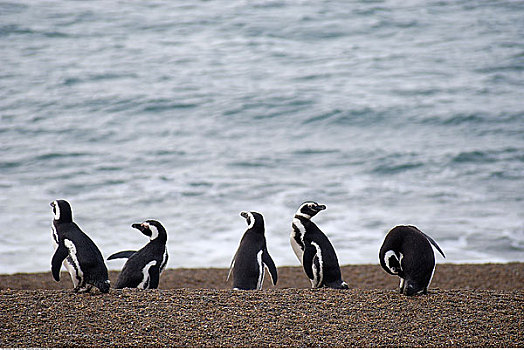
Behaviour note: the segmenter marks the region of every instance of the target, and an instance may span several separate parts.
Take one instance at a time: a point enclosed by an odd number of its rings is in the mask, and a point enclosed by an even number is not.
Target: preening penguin
[[[168,258],[168,254],[166,245],[167,241],[167,232],[161,223],[155,220],[147,220],[139,224],[133,224],[132,227],[137,229],[150,238],[150,242],[138,251],[127,250],[116,253],[108,257],[108,260],[120,258],[128,258],[128,259],[118,277],[115,287],[116,289],[127,288],[154,289],[158,288],[160,275],[166,266]]]
[[[433,239],[414,226],[396,226],[387,234],[381,247],[379,254],[379,258],[382,268],[388,273],[394,275],[398,275],[400,279],[400,293],[409,296],[416,294],[426,294],[435,270],[435,256],[432,245],[445,257],[444,253]]]
[[[60,268],[63,262],[71,277],[74,287],[74,292],[81,292],[88,291],[94,286],[104,293],[108,293],[110,286],[110,282],[108,279],[108,272],[101,253],[95,244],[73,221],[72,210],[70,204],[64,200],[57,200],[50,203],[54,214],[54,219],[52,223],[53,235],[53,241],[56,249],[52,258],[51,265],[53,277],[58,282],[60,278]]]
[[[308,201],[303,203],[296,212],[292,222],[292,229],[290,237],[290,242],[294,252],[303,266],[305,272],[312,284],[312,288],[319,288],[324,286],[339,289],[348,289],[348,285],[342,280],[341,273],[335,250],[328,238],[310,219],[321,211],[326,209],[326,206],[312,201]]]
[[[273,285],[276,285],[278,276],[276,267],[271,257],[268,252],[266,243],[264,221],[263,217],[260,213],[252,211],[248,212],[244,211],[239,214],[247,220],[248,227],[242,238],[232,261],[227,279],[233,274],[233,289],[245,290],[262,289],[266,266],[271,276]]]

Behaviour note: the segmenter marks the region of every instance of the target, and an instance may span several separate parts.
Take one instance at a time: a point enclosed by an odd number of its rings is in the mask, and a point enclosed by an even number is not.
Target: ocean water
[[[92,1],[0,1],[0,269],[0,273],[49,271],[52,254],[50,201],[66,198],[72,205],[76,222],[96,242],[105,257],[121,249],[140,249],[148,240],[130,225],[154,217],[168,228],[169,267],[228,267],[247,224],[238,212],[253,209],[264,214],[269,251],[278,266],[299,265],[289,243],[292,216],[302,201],[315,200],[328,207],[314,219],[334,244],[341,264],[378,263],[377,253],[386,233],[397,224],[413,224],[434,238],[446,253],[446,260],[437,255],[437,262],[463,263],[524,261],[524,8],[523,1]],[[120,269],[123,260],[108,263],[110,269]]]

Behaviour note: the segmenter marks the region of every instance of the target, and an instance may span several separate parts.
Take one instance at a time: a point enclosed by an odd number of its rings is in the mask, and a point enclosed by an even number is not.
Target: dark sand
[[[280,267],[278,287],[269,286],[267,279],[263,291],[232,291],[226,281],[227,269],[168,269],[161,277],[160,290],[146,291],[112,289],[109,294],[74,294],[69,276],[63,272],[61,283],[54,282],[51,273],[0,275],[0,346],[5,347],[524,347],[524,263],[468,265],[438,264],[428,296],[406,297],[398,294],[398,278],[386,274],[379,265],[352,265],[342,267],[342,275],[352,289],[344,291],[323,289],[311,290],[301,267]],[[110,272],[110,280],[116,281],[117,272]]]

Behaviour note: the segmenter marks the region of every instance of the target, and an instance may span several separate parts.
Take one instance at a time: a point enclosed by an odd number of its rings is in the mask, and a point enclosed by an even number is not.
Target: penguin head
[[[52,208],[54,216],[54,220],[58,222],[72,222],[72,210],[70,204],[65,200],[56,200],[52,202],[51,201],[50,205]]]
[[[245,218],[248,225],[248,230],[254,228],[258,230],[262,230],[263,233],[264,231],[264,221],[263,217],[260,213],[252,211],[241,211],[240,215]]]
[[[401,274],[402,268],[402,264],[403,254],[399,252],[395,252],[394,250],[387,250],[381,257],[381,262],[382,266],[386,268],[390,274],[397,275]]]
[[[303,203],[302,203],[295,215],[304,217],[308,219],[312,218],[314,216],[319,212],[326,209],[326,206],[313,201],[307,201]]]
[[[163,240],[167,240],[167,232],[161,223],[155,220],[146,220],[145,222],[132,224],[132,227],[139,230],[145,235],[149,237],[151,241],[158,239]]]

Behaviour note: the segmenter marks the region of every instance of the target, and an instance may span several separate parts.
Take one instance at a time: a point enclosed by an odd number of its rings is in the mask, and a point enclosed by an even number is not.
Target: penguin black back
[[[435,266],[435,255],[431,245],[433,244],[445,258],[445,255],[435,241],[414,226],[396,226],[387,234],[381,247],[379,253],[379,260],[382,267],[387,273],[394,275],[398,275],[400,279],[400,293],[410,296],[416,294],[426,294],[434,272]]]
[[[233,288],[243,290],[262,289],[262,287],[266,266],[269,271],[272,278],[273,286],[277,283],[278,276],[276,267],[271,257],[268,252],[266,243],[264,221],[263,216],[257,212],[251,211],[249,212],[241,212],[241,216],[245,218],[248,226],[241,240],[235,255],[232,261],[228,277],[233,273]]]
[[[59,282],[60,274],[60,268],[63,262],[70,274],[73,282],[75,291],[84,291],[89,290],[92,286],[96,286],[101,292],[108,293],[110,283],[108,279],[108,273],[101,253],[95,244],[78,226],[73,220],[72,210],[70,204],[64,200],[57,200],[49,204],[53,209],[54,216],[53,225],[53,241],[56,247],[52,260],[52,273],[55,280]]]
[[[120,258],[126,258],[128,259],[118,277],[115,287],[116,289],[127,288],[154,289],[158,288],[160,276],[167,264],[168,254],[166,245],[167,239],[167,232],[162,224],[155,220],[147,220],[139,224],[134,224],[131,226],[150,238],[150,242],[138,251],[129,250],[116,253],[111,255],[108,260]]]

